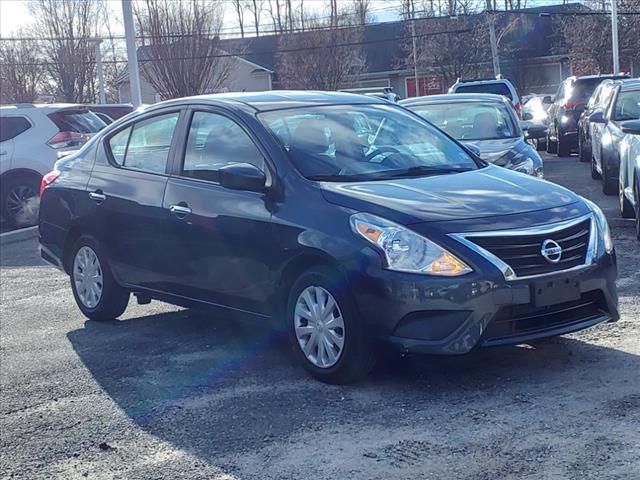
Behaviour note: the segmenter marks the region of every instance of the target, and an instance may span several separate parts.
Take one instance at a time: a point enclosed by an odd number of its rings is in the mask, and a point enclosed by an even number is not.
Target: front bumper
[[[560,335],[590,327],[599,323],[618,320],[616,285],[617,271],[615,254],[601,256],[597,262],[582,270],[548,275],[531,279],[507,281],[500,276],[489,278],[471,275],[456,279],[441,279],[381,270],[374,274],[369,271],[365,288],[356,288],[356,302],[361,313],[378,338],[390,343],[402,351],[431,354],[465,354],[477,347],[520,343],[538,338]],[[552,301],[541,301],[539,295],[545,288]]]

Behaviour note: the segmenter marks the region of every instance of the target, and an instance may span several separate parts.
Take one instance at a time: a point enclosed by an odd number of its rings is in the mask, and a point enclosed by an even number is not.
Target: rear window
[[[11,140],[30,128],[31,124],[23,117],[2,117],[0,120],[0,142]]]
[[[574,83],[573,88],[569,87],[567,90],[567,98],[578,98],[586,100],[590,98],[595,91],[598,86],[604,79],[596,78],[594,79],[590,79],[578,80]]]
[[[488,83],[484,84],[478,84],[460,85],[456,87],[455,93],[481,93],[494,94],[501,95],[506,97],[510,100],[513,100],[513,97],[509,88],[505,83]]]
[[[87,110],[63,110],[47,115],[60,131],[65,132],[72,132],[85,134],[98,132],[107,125],[98,117],[94,113]]]

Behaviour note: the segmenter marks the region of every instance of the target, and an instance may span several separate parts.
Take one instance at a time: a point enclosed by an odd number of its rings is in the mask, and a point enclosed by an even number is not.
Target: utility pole
[[[106,98],[104,85],[103,62],[102,63],[101,47],[102,39],[97,39],[95,45],[95,51],[97,70],[98,83],[99,99],[99,103],[106,104]]]
[[[493,14],[489,13],[488,18],[490,38],[490,42],[492,57],[493,66],[494,74],[496,77],[501,74],[499,57],[495,32],[495,27]]]
[[[611,10],[612,32],[612,41],[613,63],[613,73],[616,74],[620,73],[619,56],[618,33],[617,3],[617,0],[611,0]]]
[[[420,96],[420,90],[418,73],[417,50],[417,42],[415,28],[415,21],[412,14],[411,26],[412,30],[413,59],[414,63],[414,77],[415,85],[416,97]]]
[[[129,76],[131,92],[131,101],[134,108],[138,108],[142,104],[141,97],[140,83],[135,36],[131,0],[122,0],[123,17],[124,21],[125,33],[127,52]]]

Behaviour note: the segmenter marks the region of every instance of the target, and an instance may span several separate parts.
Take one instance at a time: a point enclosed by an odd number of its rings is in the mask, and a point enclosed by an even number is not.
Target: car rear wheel
[[[586,162],[590,161],[591,158],[590,149],[587,148],[583,139],[581,134],[579,137],[579,161],[587,163]]]
[[[0,200],[2,216],[9,225],[13,227],[25,227],[37,224],[39,207],[38,197],[39,183],[38,179],[34,176],[20,174],[9,178],[2,183],[2,187],[0,191]]]
[[[601,177],[600,173],[597,171],[595,158],[594,157],[592,152],[591,157],[591,178],[595,180],[599,180]]]
[[[556,147],[558,157],[568,157],[571,152],[569,145],[566,139],[563,138],[562,132],[558,129],[557,136],[557,149]]]
[[[626,196],[624,192],[624,187],[623,182],[619,180],[619,189],[618,187],[619,195],[619,203],[621,216],[624,218],[634,218],[634,211],[633,206]]]
[[[617,178],[613,178],[608,170],[607,163],[601,153],[602,183],[602,190],[605,195],[615,195],[618,189]]]
[[[557,143],[551,140],[550,136],[548,133],[546,140],[546,149],[547,153],[553,154],[557,152]]]
[[[352,383],[367,376],[374,364],[373,346],[361,319],[353,304],[350,294],[338,273],[329,268],[319,267],[307,271],[296,281],[290,292],[287,311],[288,327],[291,345],[296,356],[310,374],[320,381],[338,384]]]
[[[74,248],[70,268],[71,285],[76,303],[84,315],[88,318],[95,321],[108,321],[113,320],[122,315],[128,304],[130,293],[116,282],[110,270],[107,260],[98,243],[92,237],[84,236],[77,241]]]

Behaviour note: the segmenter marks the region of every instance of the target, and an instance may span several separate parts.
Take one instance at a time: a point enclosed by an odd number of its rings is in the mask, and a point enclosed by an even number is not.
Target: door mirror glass
[[[606,123],[603,112],[601,111],[596,111],[589,116],[589,121],[592,123],[599,123],[601,124]]]
[[[229,189],[261,192],[265,190],[266,181],[266,177],[264,172],[254,165],[247,163],[235,163],[224,166],[219,169],[219,181],[222,186]]]
[[[548,95],[543,97],[542,102],[544,104],[548,104],[548,105],[553,103],[553,98],[550,96]]]
[[[526,139],[536,139],[543,138],[547,136],[547,128],[543,125],[531,122],[525,121],[520,123],[520,125]]]

